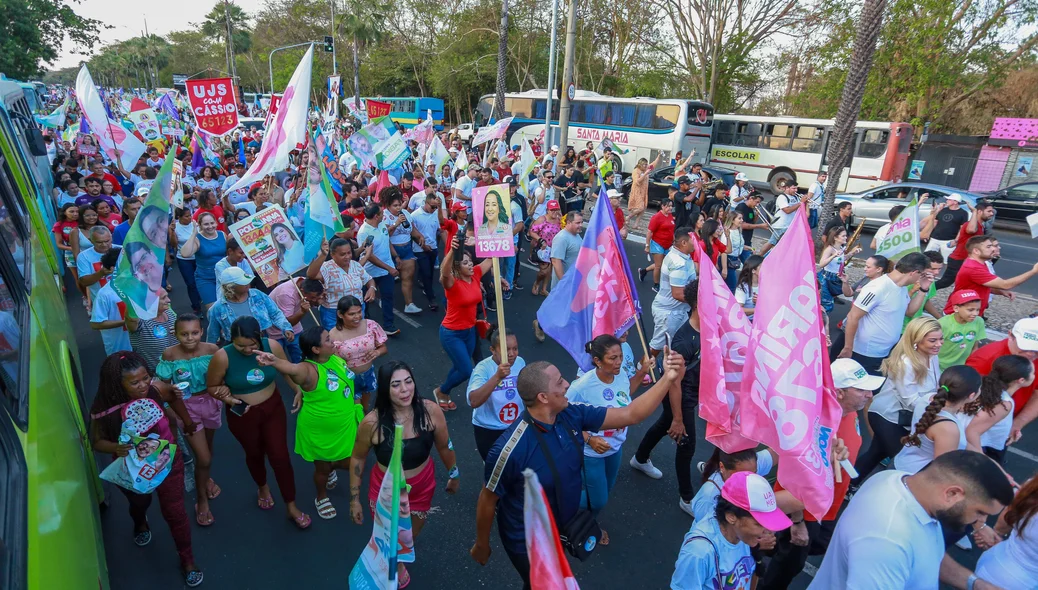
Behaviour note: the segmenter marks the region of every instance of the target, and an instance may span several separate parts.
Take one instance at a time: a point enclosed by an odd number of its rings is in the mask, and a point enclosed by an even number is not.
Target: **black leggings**
[[[885,459],[893,457],[904,447],[901,438],[909,434],[908,430],[883,418],[879,414],[872,412],[867,412],[867,419],[875,434],[867,450],[854,461],[855,467],[860,476],[851,483],[858,485]]]
[[[490,450],[504,431],[505,430],[494,430],[479,426],[473,424],[474,436],[478,452],[484,463]]]
[[[691,465],[696,445],[696,429],[697,401],[690,400],[688,395],[682,395],[682,420],[685,428],[686,434],[677,445],[675,456],[675,467],[677,476],[680,498],[686,502],[690,502],[694,496],[691,475]],[[665,397],[662,403],[663,411],[658,420],[649,428],[639,445],[635,457],[641,463],[648,461],[651,453],[655,446],[666,436],[673,420],[673,413],[671,409],[669,397]]]

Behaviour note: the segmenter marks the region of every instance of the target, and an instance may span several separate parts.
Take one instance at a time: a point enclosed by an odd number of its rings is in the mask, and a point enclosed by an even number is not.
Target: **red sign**
[[[189,103],[199,128],[213,136],[220,136],[228,134],[238,126],[238,110],[233,81],[229,78],[219,78],[215,79],[187,80],[186,84]]]
[[[392,104],[370,99],[366,99],[367,112],[369,120],[384,116],[388,116],[390,113]]]
[[[271,97],[267,116],[265,120],[265,128],[269,128],[271,121],[273,120],[280,105],[283,95],[279,94],[272,94]]]

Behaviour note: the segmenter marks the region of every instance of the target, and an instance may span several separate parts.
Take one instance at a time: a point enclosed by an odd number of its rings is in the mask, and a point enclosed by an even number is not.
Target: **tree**
[[[73,48],[91,50],[99,41],[98,31],[105,26],[101,21],[79,16],[72,7],[61,0],[0,0],[0,13],[3,17],[0,27],[0,71],[12,78],[25,80],[37,77],[43,72],[42,66],[56,60],[60,51],[67,51]],[[72,45],[65,42],[67,38]]]
[[[352,40],[353,50],[354,94],[356,105],[360,105],[360,63],[359,58],[361,49],[368,44],[376,43],[382,40],[386,34],[384,26],[391,8],[388,4],[375,1],[362,3],[356,2],[348,4],[351,9],[342,15],[335,29],[336,37],[340,32],[346,37]]]
[[[202,32],[208,36],[222,40],[226,47],[226,58],[230,74],[234,75],[235,51],[246,52],[251,48],[251,34],[249,30],[249,16],[241,7],[234,3],[226,0],[216,4],[205,17],[201,25]]]
[[[849,165],[851,157],[852,140],[865,92],[865,88],[873,62],[877,42],[882,26],[886,0],[865,0],[858,23],[854,46],[842,95],[831,134],[827,157],[829,175],[826,185],[822,208],[816,233],[819,239],[825,225],[833,215],[835,196],[844,168]]]

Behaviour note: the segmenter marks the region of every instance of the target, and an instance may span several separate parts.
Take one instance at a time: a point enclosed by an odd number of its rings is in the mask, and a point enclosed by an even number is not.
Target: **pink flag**
[[[759,293],[743,376],[741,419],[742,433],[768,446],[779,455],[778,482],[804,504],[808,512],[820,519],[828,510],[833,501],[833,467],[830,460],[832,440],[841,417],[841,410],[835,397],[827,350],[825,346],[814,260],[814,250],[805,208],[797,211],[789,228],[761,265]]]
[[[707,423],[706,440],[728,453],[757,447],[757,441],[743,436],[740,423],[743,371],[750,334],[750,324],[741,307],[715,267],[708,263],[699,265],[698,307],[701,337],[700,394],[699,414]],[[694,239],[696,259],[709,261]]]
[[[383,189],[393,185],[386,170],[382,170],[379,175],[378,179],[372,189],[369,193],[373,202],[378,203],[380,202],[379,192]]]
[[[524,510],[525,539],[530,565],[530,581],[532,590],[580,590],[562,548],[557,529],[544,491],[534,471],[526,468],[523,473],[525,479]]]

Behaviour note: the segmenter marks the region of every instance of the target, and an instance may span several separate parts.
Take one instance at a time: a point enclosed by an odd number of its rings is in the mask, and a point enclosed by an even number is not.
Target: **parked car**
[[[466,142],[470,141],[473,134],[473,125],[469,123],[459,125],[455,128],[451,130],[451,134],[456,134],[462,142]]]
[[[1031,181],[1015,184],[996,191],[984,192],[984,197],[993,201],[999,218],[1003,220],[1025,222],[1027,216],[1038,212],[1038,182]]]
[[[864,218],[866,227],[874,229],[890,222],[889,210],[896,205],[907,205],[913,198],[929,193],[928,197],[919,204],[920,218],[928,216],[933,205],[944,202],[947,196],[956,192],[971,205],[975,205],[980,196],[953,187],[911,181],[887,184],[858,193],[836,194],[835,203],[851,202],[854,216],[859,220]]]
[[[651,172],[649,177],[648,198],[649,204],[658,204],[668,198],[668,188],[675,182],[674,174],[675,166],[666,166]],[[721,179],[727,187],[731,187],[735,182],[736,170],[717,166],[705,166],[703,169],[711,179]],[[625,199],[629,196],[632,180],[629,175],[622,183],[622,192]]]

